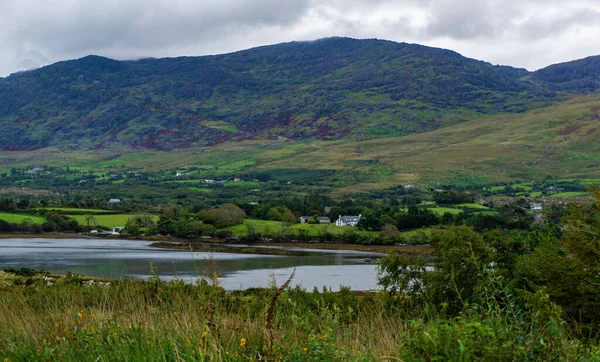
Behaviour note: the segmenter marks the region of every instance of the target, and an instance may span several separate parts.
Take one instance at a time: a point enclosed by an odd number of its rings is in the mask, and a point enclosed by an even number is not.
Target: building
[[[306,224],[310,223],[311,222],[309,221],[314,219],[314,217],[308,216],[301,216],[300,219],[300,223],[302,224]],[[325,223],[330,223],[331,221],[329,217],[317,217],[316,219],[320,224]]]
[[[114,227],[111,234],[115,235],[119,235],[121,231],[125,229],[125,227],[123,226],[116,226],[118,227]]]
[[[120,199],[112,198],[114,199],[109,199],[108,203],[108,207],[110,208],[116,206],[118,206],[121,202],[121,200]]]
[[[340,215],[338,219],[336,221],[336,226],[356,226],[363,216],[359,214],[358,216],[342,216]]]
[[[542,208],[543,208],[541,203],[533,203],[530,206],[532,211],[533,210],[542,210]]]

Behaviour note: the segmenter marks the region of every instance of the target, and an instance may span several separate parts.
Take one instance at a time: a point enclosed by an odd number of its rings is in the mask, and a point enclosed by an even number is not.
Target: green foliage
[[[246,215],[244,211],[236,205],[230,203],[222,206],[224,207],[213,209],[209,209],[200,211],[197,215],[201,220],[207,223],[212,224],[216,228],[224,228],[233,225],[242,224],[243,219]]]
[[[572,207],[569,214],[565,219],[565,224],[563,232],[564,241],[560,241],[555,238],[546,239],[530,254],[522,257],[519,261],[519,272],[529,288],[530,294],[540,290],[548,294],[551,301],[563,309],[567,318],[576,323],[587,333],[594,333],[600,324],[600,223],[599,219],[600,201],[600,190],[594,187],[591,192],[595,198],[595,207],[591,210],[580,207]]]

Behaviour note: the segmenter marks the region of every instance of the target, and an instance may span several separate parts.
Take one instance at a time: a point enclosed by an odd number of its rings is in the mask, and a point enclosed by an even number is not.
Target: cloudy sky
[[[121,59],[226,53],[256,46],[296,40],[309,40],[332,36],[346,36],[358,38],[376,38],[415,43],[451,49],[472,58],[534,70],[551,64],[600,54],[600,1],[595,0],[311,0],[10,0],[0,0],[0,77],[38,65],[95,54]]]

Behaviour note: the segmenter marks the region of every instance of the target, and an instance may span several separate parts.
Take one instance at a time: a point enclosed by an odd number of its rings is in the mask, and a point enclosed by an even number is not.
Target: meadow
[[[524,311],[515,319],[511,312],[490,301],[489,309],[476,309],[452,318],[425,308],[412,306],[409,302],[385,292],[369,293],[356,293],[344,288],[336,293],[325,290],[308,291],[298,288],[286,288],[286,284],[262,289],[228,292],[218,286],[216,279],[189,284],[178,281],[164,282],[157,276],[148,281],[116,280],[96,280],[72,274],[63,277],[22,270],[16,272],[0,272],[0,355],[7,361],[90,361],[107,360],[190,361],[422,361],[595,360],[600,357],[600,349],[594,345],[585,345],[570,338],[565,326],[544,320]]]
[[[36,210],[53,211],[57,211],[65,214],[69,213],[86,214],[114,214],[118,212],[113,210],[99,209],[74,208],[68,207],[39,207],[34,209]]]
[[[33,223],[38,224],[42,224],[45,222],[45,218],[38,216],[23,214],[14,213],[0,212],[0,220],[3,220],[12,223],[21,223],[26,220],[31,220]]]
[[[298,234],[301,230],[306,232],[308,236],[318,236],[327,233],[335,235],[340,235],[346,233],[356,233],[361,235],[378,234],[378,232],[359,230],[357,228],[349,226],[337,226],[332,223],[327,224],[295,224],[289,225],[289,230],[293,233]],[[233,236],[246,236],[248,233],[248,227],[261,234],[265,235],[280,232],[284,226],[284,222],[267,220],[244,219],[242,224],[231,226],[224,229],[232,232]]]
[[[113,214],[109,215],[94,215],[95,223],[96,225],[100,225],[105,227],[112,228],[119,226],[125,226],[128,220],[133,218],[136,216],[143,216],[143,214]],[[84,226],[88,226],[88,219],[89,215],[73,214],[69,214],[65,215],[76,220],[80,225]],[[153,220],[156,221],[158,220],[158,216],[152,216]],[[91,222],[90,226],[94,226],[93,222]]]

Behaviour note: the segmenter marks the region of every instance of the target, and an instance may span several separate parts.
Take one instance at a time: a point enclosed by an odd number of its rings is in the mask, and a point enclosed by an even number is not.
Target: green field
[[[294,224],[290,226],[290,230],[294,233],[297,234],[299,230],[306,230],[309,236],[317,236],[326,231],[332,234],[337,235],[352,231],[361,234],[376,234],[379,232],[366,231],[362,231],[350,226],[337,226],[333,223],[328,224]],[[247,225],[251,225],[256,232],[263,234],[275,233],[280,231],[284,223],[277,221],[245,219],[243,224],[232,226],[225,229],[230,230],[234,236],[245,236],[247,233]]]
[[[38,224],[42,224],[45,222],[45,218],[37,216],[30,215],[24,214],[8,213],[4,212],[0,212],[0,219],[12,223],[20,223],[27,219],[30,219],[33,223]]]
[[[553,194],[548,197],[553,198],[572,197],[586,196],[590,194],[586,192],[580,192],[574,191],[576,192],[562,192]]]
[[[114,214],[112,215],[96,215],[96,225],[99,225],[111,228],[118,226],[124,226],[130,218],[137,216],[144,216],[141,214]],[[79,224],[83,226],[87,226],[87,221],[86,219],[87,215],[76,215],[68,215],[67,216],[76,220]],[[155,222],[158,220],[158,216],[152,216]]]
[[[471,203],[465,203],[461,204],[455,205],[460,208],[478,209],[482,209],[486,210],[490,208],[487,207],[479,204]]]
[[[60,212],[65,213],[76,213],[97,214],[113,214],[116,212],[112,210],[96,209],[89,209],[77,208],[57,207],[41,207],[35,209],[37,210],[60,211]]]
[[[600,179],[596,178],[592,178],[594,179],[583,179],[579,180],[579,183],[583,185],[590,185],[594,184],[596,185],[600,185]]]
[[[429,208],[431,211],[439,215],[442,215],[447,212],[451,214],[458,214],[462,212],[464,210],[460,209],[445,207],[436,207],[434,208]]]
[[[492,215],[496,215],[498,213],[495,211],[477,211],[479,212],[475,212],[472,214],[479,215],[488,215],[488,216]]]
[[[250,181],[241,181],[237,182],[227,182],[223,184],[228,187],[232,187],[253,186],[259,186],[260,184],[260,182]]]
[[[190,187],[189,187],[186,189],[193,191],[207,193],[211,193],[215,191],[208,188]]]

